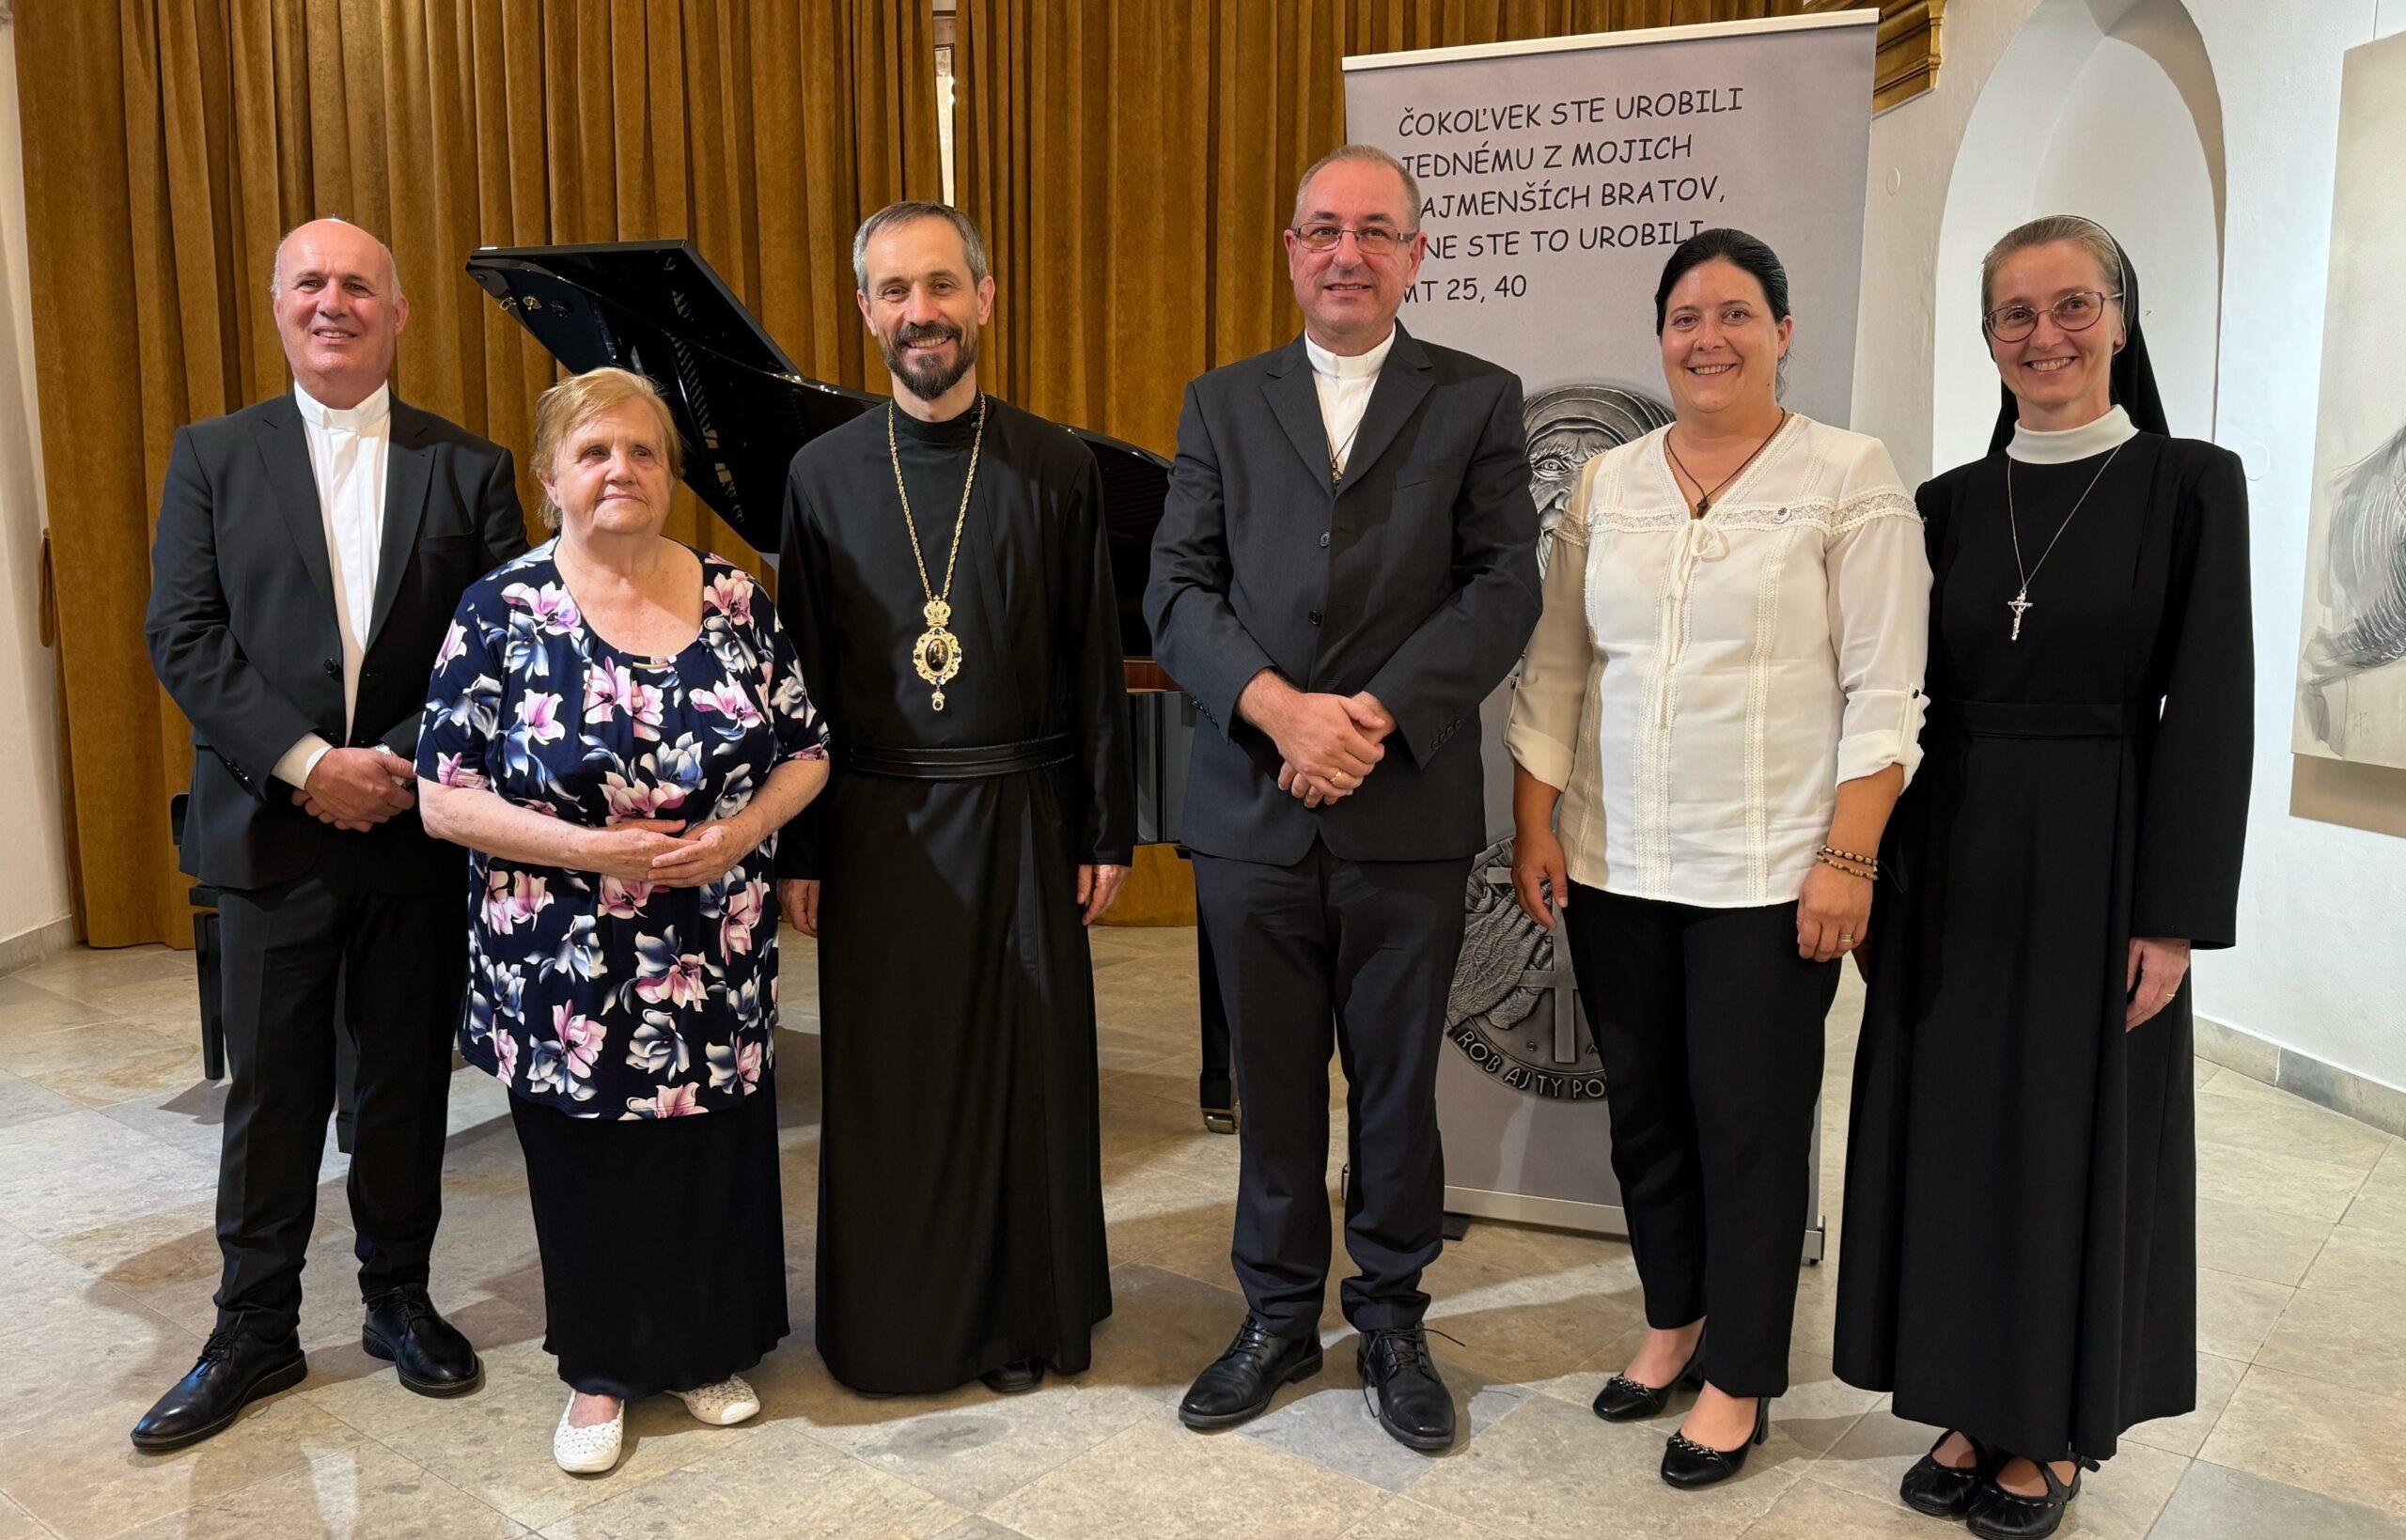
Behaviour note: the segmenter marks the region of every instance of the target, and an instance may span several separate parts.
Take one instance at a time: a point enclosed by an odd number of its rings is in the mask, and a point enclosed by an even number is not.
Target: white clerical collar
[[[1393,346],[1397,333],[1392,326],[1386,336],[1373,348],[1361,354],[1350,356],[1336,354],[1322,347],[1306,333],[1305,339],[1310,364],[1316,372],[1338,379],[1374,377],[1380,372]]]
[[[360,432],[375,428],[389,416],[390,403],[389,383],[381,384],[373,394],[351,409],[333,409],[316,400],[296,381],[292,389],[297,404],[305,421],[317,428]]]
[[[2124,408],[2117,404],[2100,418],[2075,428],[2062,430],[2034,430],[2018,422],[2006,451],[2010,458],[2026,463],[2061,464],[2086,459],[2116,448],[2136,435],[2137,431]]]

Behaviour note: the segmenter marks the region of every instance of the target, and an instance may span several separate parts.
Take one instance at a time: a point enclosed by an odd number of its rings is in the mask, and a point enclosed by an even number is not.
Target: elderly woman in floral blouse
[[[604,367],[554,385],[539,402],[533,461],[557,538],[496,569],[468,590],[434,669],[416,764],[429,831],[471,848],[471,987],[459,1038],[464,1057],[506,1084],[527,1168],[547,1296],[547,1345],[573,1392],[554,1436],[555,1458],[571,1471],[603,1471],[617,1462],[626,1401],[673,1392],[704,1423],[734,1423],[758,1412],[758,1399],[740,1376],[789,1332],[772,1069],[777,970],[774,834],[826,782],[826,744],[773,606],[747,573],[662,536],[680,445],[663,400],[639,375]]]

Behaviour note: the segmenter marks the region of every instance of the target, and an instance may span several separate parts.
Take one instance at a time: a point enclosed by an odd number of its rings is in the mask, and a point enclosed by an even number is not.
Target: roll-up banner
[[[1796,324],[1783,399],[1793,411],[1845,427],[1852,390],[1877,11],[1866,10],[1346,58],[1349,137],[1390,150],[1418,179],[1430,250],[1399,319],[1414,334],[1512,368],[1523,382],[1532,488],[1549,537],[1586,460],[1671,420],[1651,305],[1664,263],[1680,241],[1706,227],[1737,226],[1768,241],[1788,269]],[[1438,1085],[1450,1212],[1619,1233],[1625,1225],[1609,1164],[1603,1078],[1575,995],[1567,952],[1510,901],[1509,758],[1502,744],[1509,681],[1484,709],[1490,849],[1472,874],[1466,942],[1449,1010]],[[1818,1257],[1821,1236],[1816,1192],[1805,1252]]]

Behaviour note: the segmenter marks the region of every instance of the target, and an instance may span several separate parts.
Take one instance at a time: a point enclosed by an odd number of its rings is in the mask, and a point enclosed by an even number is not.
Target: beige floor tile
[[[2198,1197],[2336,1222],[2366,1180],[2364,1168],[2200,1140],[2196,1149]]]
[[[2196,1103],[2196,1132],[2201,1141],[2305,1158],[2368,1172],[2385,1152],[2392,1136],[2352,1118],[2286,1094],[2276,1098],[2207,1095]]]
[[[621,1490],[617,1474],[596,1480],[602,1498],[546,1530],[555,1540],[601,1540],[665,1534],[709,1535],[711,1540],[823,1537],[911,1540],[940,1534],[967,1517],[953,1505],[903,1481],[851,1458],[814,1439],[799,1423],[767,1425],[746,1440],[644,1485]]]
[[[2360,1189],[2345,1216],[2343,1222],[2406,1233],[2406,1141],[2394,1142]]]
[[[992,1519],[977,1516],[972,1516],[941,1532],[933,1540],[1028,1540],[1024,1535]]]
[[[2245,1371],[2245,1363],[2201,1351],[2197,1357],[2196,1408],[2185,1415],[2135,1424],[2124,1434],[2124,1439],[2178,1454],[2194,1456],[2224,1411]]]
[[[1530,1393],[1524,1387],[1486,1378],[1451,1360],[1451,1344],[1431,1342],[1432,1354],[1455,1405],[1458,1432],[1453,1449],[1433,1454],[1411,1450],[1397,1441],[1376,1420],[1358,1370],[1359,1337],[1349,1331],[1328,1346],[1321,1374],[1298,1385],[1266,1414],[1242,1426],[1237,1433],[1390,1493],[1400,1493],[1428,1472],[1433,1460],[1456,1457]]]
[[[1775,1413],[1770,1440],[1754,1450],[1742,1477],[1702,1491],[1680,1493],[1661,1482],[1659,1469],[1667,1425],[1602,1423],[1586,1409],[1542,1394],[1532,1397],[1407,1489],[1412,1499],[1510,1534],[1565,1540],[1590,1540],[1604,1515],[1630,1532],[1657,1536],[1722,1536],[1737,1533],[1762,1516],[1796,1480],[1810,1455],[1785,1433]]]
[[[1337,1536],[1367,1516],[1383,1501],[1378,1489],[1242,1436],[1195,1434],[1180,1426],[1165,1408],[988,1508],[988,1515],[1036,1540],[1113,1540],[1140,1535],[1148,1540],[1222,1540],[1226,1535],[1272,1532],[1295,1540]],[[1275,1531],[1263,1530],[1264,1516],[1275,1516]]]
[[[175,1207],[215,1193],[215,1168],[126,1128],[96,1112],[86,1111],[0,1128],[0,1212],[19,1228],[39,1238],[68,1235],[132,1216]]]
[[[132,1022],[111,1019],[23,1034],[8,1045],[8,1059],[12,1071],[86,1106],[101,1108],[142,1097],[172,1093],[201,1082],[201,1053],[197,1042],[179,1043]]]
[[[1806,1479],[1792,1486],[1756,1524],[1743,1532],[1751,1540],[1928,1540],[1933,1532],[1932,1521],[1902,1504],[1891,1492],[1884,1500],[1868,1498],[1816,1481]]]
[[[1389,1497],[1375,1512],[1344,1532],[1339,1540],[1501,1540],[1501,1532],[1400,1497]]]
[[[2406,1312],[2406,1233],[2379,1227],[2343,1224],[2333,1230],[2302,1282],[2306,1288],[2371,1297],[2369,1303],[2395,1315]]]
[[[154,979],[182,977],[188,984],[194,975],[190,956],[159,945],[103,949],[78,945],[16,971],[12,978],[61,995],[82,998],[97,992]]]
[[[862,1402],[861,1408],[877,1412],[875,1421],[811,1421],[812,1436],[863,1462],[967,1510],[981,1510],[1161,1408],[1160,1398],[1127,1388],[1050,1377],[1039,1391],[1005,1398],[976,1382],[943,1396]]]
[[[1235,1194],[1175,1174],[1150,1174],[1127,1177],[1106,1186],[1104,1197],[1108,1256],[1114,1265],[1146,1261],[1212,1283],[1235,1286],[1229,1253]]]
[[[0,1489],[57,1533],[71,1538],[112,1535],[281,1476],[304,1472],[317,1457],[347,1452],[363,1442],[359,1432],[288,1392],[248,1408],[234,1425],[199,1445],[166,1454],[138,1454],[127,1441],[128,1431],[168,1380],[162,1380],[146,1395],[69,1409],[55,1407],[38,1425],[0,1436]]]
[[[115,1019],[114,1013],[90,1003],[33,984],[22,972],[0,977],[0,1048],[12,1051],[17,1043],[73,1025]]]
[[[51,1532],[13,1501],[0,1496],[0,1540],[47,1540]]]
[[[2200,1461],[2191,1465],[2149,1535],[2151,1540],[2234,1540],[2238,1537],[2275,1536],[2297,1540],[2394,1540],[2406,1535],[2406,1525],[2388,1513]]]
[[[1870,1410],[1847,1430],[1821,1457],[1806,1467],[1804,1472],[1809,1484],[1820,1484],[1871,1502],[1904,1509],[1895,1495],[1903,1475],[1929,1450],[1941,1431],[1903,1420],[1883,1407]]]
[[[49,1088],[11,1073],[0,1072],[0,1129],[78,1110],[82,1104]]]
[[[2197,1288],[2197,1346],[2202,1350],[2240,1361],[2251,1361],[2296,1291],[2288,1286],[2200,1268]]]
[[[2395,1301],[2399,1289],[2395,1283],[2373,1291],[2300,1289],[2253,1359],[2265,1367],[2321,1379],[2375,1395],[2398,1395],[2406,1385],[2406,1318]]]
[[[523,1528],[380,1445],[365,1443],[313,1457],[304,1469],[289,1471],[133,1532],[137,1540],[253,1540],[258,1537],[373,1536],[378,1540],[473,1540],[525,1534]]]
[[[2201,1198],[2196,1206],[2196,1241],[2199,1265],[2221,1272],[2290,1285],[2301,1283],[2331,1232],[2332,1222],[2320,1218],[2301,1216]]]
[[[2085,1475],[2081,1496],[2070,1506],[2059,1535],[2127,1540],[2144,1536],[2189,1462],[2185,1456],[2125,1439],[2117,1455],[2101,1471]],[[1912,1515],[1895,1495],[1900,1479],[1934,1443],[1940,1430],[1900,1420],[1883,1408],[1866,1416],[1822,1458],[1806,1469],[1807,1486],[1819,1484],[1916,1519],[1924,1534],[1930,1533],[1930,1521]]]
[[[2067,1540],[2137,1540],[2147,1535],[2192,1462],[2187,1457],[2125,1440],[2115,1457],[2099,1470],[2084,1472],[2081,1495],[2070,1504],[2058,1535]]]
[[[1081,1383],[1096,1386],[1122,1386],[1174,1407],[1195,1376],[1223,1352],[1245,1317],[1244,1298],[1232,1286],[1217,1286],[1140,1262],[1117,1268],[1112,1274],[1114,1314],[1098,1328],[1093,1340],[1094,1361]]]
[[[2201,1090],[2224,1072],[2222,1066],[2203,1058],[2196,1058],[2195,1062],[2195,1087]]]
[[[2383,1510],[2397,1518],[2406,1519],[2406,1466],[2397,1455],[2406,1445],[2406,1401],[2336,1391],[2330,1382],[2256,1365],[2250,1369],[2197,1456],[2202,1460]]]

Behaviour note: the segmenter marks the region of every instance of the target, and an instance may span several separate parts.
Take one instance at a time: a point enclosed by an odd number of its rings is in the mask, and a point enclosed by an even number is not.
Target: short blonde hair
[[[658,421],[671,478],[682,476],[682,445],[672,414],[656,387],[643,375],[614,366],[602,366],[565,379],[549,387],[537,401],[532,463],[539,475],[551,474],[562,446],[574,430],[594,417],[637,401],[648,407]],[[561,525],[561,511],[545,492],[538,512],[545,527],[555,530]]]
[[[1999,240],[1983,257],[1981,269],[1982,310],[1984,317],[1993,305],[1993,282],[1997,272],[2008,258],[2026,249],[2061,242],[2072,244],[2086,252],[2099,266],[2109,300],[2117,303],[2125,287],[2121,251],[2117,240],[2100,224],[2084,216],[2061,214],[2039,217],[2014,228]]]

